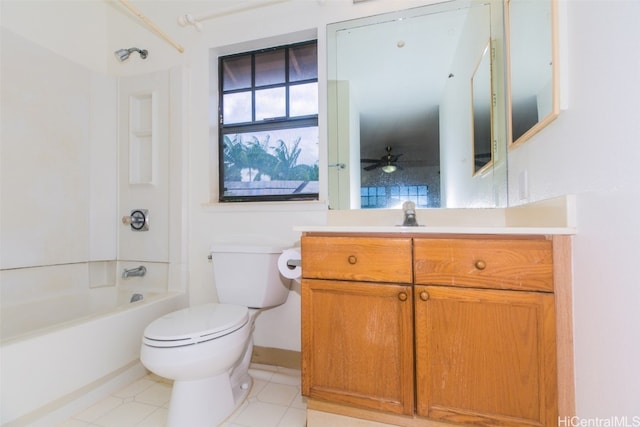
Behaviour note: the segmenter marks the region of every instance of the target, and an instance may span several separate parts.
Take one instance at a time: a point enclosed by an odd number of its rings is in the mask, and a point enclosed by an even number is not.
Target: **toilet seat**
[[[187,308],[170,313],[157,319],[147,326],[144,332],[143,344],[153,347],[162,347],[166,348],[187,346],[205,342],[227,335],[243,327],[249,320],[249,312],[247,308],[239,305],[211,303]]]

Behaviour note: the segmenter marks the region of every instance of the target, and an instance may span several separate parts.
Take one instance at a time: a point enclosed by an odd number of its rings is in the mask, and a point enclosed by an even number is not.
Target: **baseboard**
[[[254,363],[277,366],[300,370],[301,368],[301,353],[297,351],[275,348],[264,347],[258,346],[254,346],[251,362]]]

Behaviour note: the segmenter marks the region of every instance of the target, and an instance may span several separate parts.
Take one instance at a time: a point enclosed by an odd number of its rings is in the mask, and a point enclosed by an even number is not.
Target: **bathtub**
[[[141,338],[144,328],[157,317],[186,306],[188,302],[186,294],[181,292],[142,292],[143,300],[130,302],[133,292],[113,286],[81,290],[51,297],[43,300],[5,306],[1,309],[0,384],[0,425],[50,425],[55,419],[55,413],[63,419],[90,403],[90,399],[98,400],[114,390],[107,390],[143,375],[145,371],[139,361]]]

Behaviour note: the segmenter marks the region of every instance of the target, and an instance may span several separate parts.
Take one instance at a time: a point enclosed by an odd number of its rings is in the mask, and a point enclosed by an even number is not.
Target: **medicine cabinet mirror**
[[[503,1],[461,1],[455,0],[407,10],[332,24],[327,27],[328,57],[329,203],[331,209],[396,208],[409,199],[421,208],[499,207],[507,204],[506,130],[504,80],[502,49],[488,49],[488,39],[503,44]],[[474,141],[474,126],[483,122],[483,140]],[[471,82],[477,82],[478,96],[473,95]],[[476,160],[485,162],[477,169]],[[492,87],[502,92],[492,94]],[[482,112],[483,117],[476,117],[476,112]]]
[[[556,33],[557,25],[557,0],[538,1],[524,0],[505,0],[505,19],[507,34],[509,85],[509,104],[507,121],[508,127],[508,140],[512,146],[524,142],[547,125],[557,117],[559,112],[558,87],[558,70]]]

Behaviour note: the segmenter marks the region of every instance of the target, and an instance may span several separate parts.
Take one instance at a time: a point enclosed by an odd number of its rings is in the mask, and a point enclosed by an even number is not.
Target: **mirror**
[[[502,2],[453,1],[334,24],[327,26],[328,58],[329,202],[331,209],[396,208],[409,199],[420,208],[462,207],[493,207],[506,205],[506,150],[504,118],[492,113],[502,97],[491,92],[497,78],[490,62],[501,63],[502,57],[492,58],[491,49],[487,49],[487,41],[502,37]],[[476,156],[485,160],[481,167],[476,169]],[[472,95],[472,85],[478,89],[477,95]],[[493,133],[491,129],[504,129]]]
[[[521,0],[505,0],[505,18],[508,37],[508,63],[510,88],[509,93],[508,139],[512,145],[524,142],[556,118],[559,112],[559,106],[557,84],[557,55],[555,39],[556,17],[556,0],[541,1]]]

